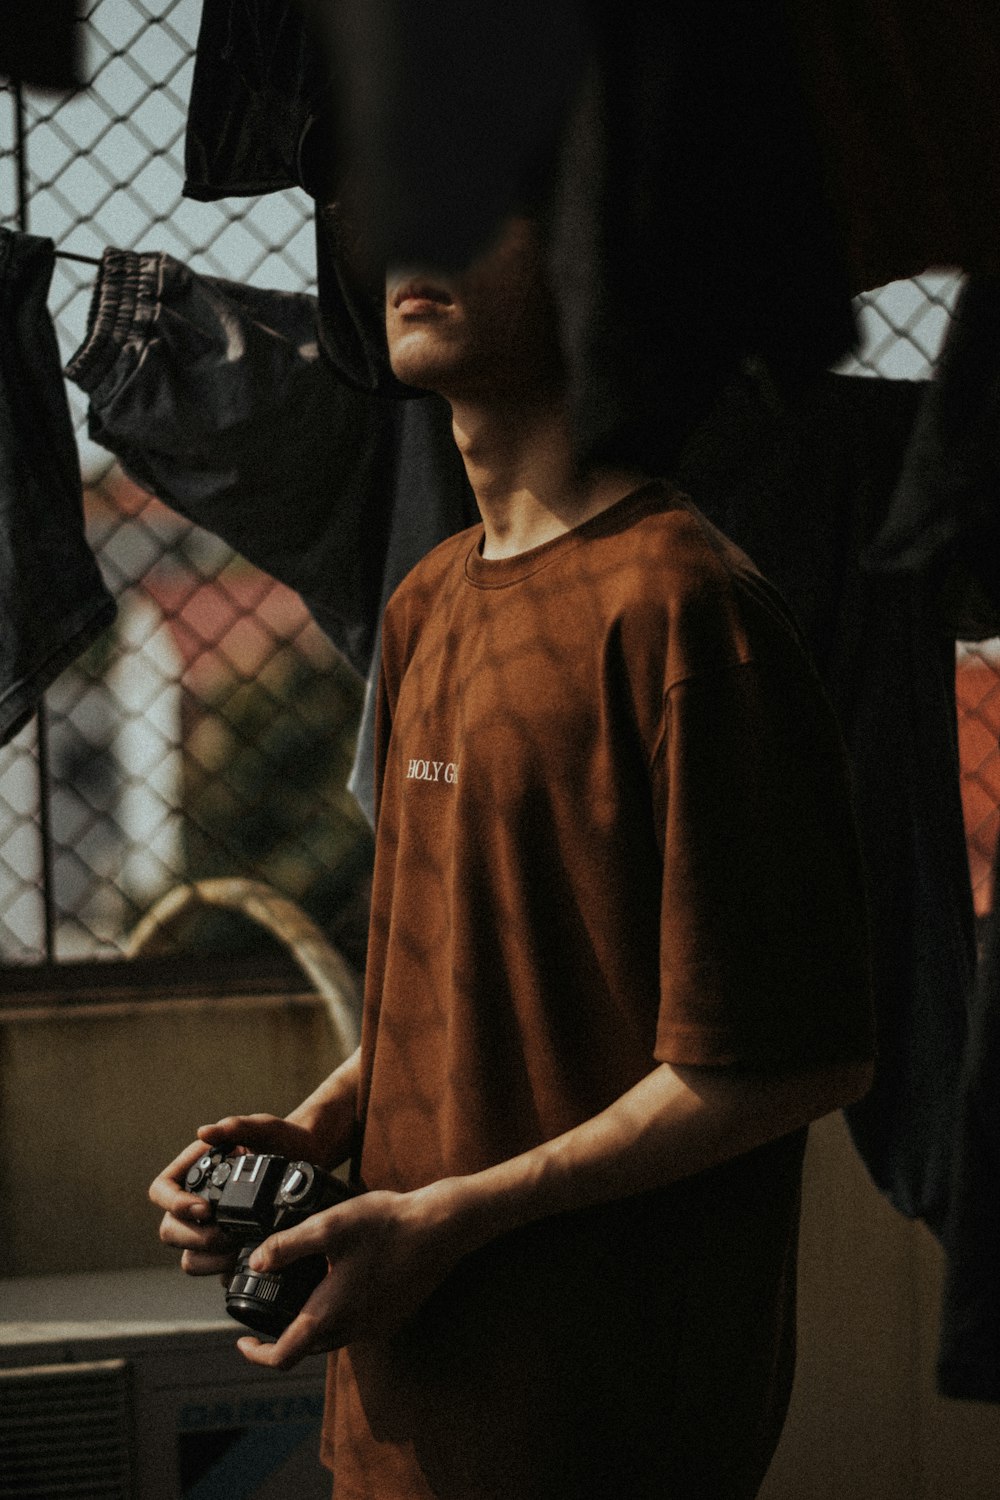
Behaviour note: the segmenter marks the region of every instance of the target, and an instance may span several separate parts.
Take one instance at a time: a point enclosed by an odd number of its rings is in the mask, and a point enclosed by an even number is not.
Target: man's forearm
[[[659,1067],[600,1115],[520,1156],[476,1174],[442,1181],[428,1189],[427,1209],[440,1217],[442,1232],[466,1253],[503,1233],[540,1218],[626,1197],[690,1176],[786,1134],[863,1095],[870,1083],[871,1070],[867,1062],[787,1075],[735,1073],[720,1069]]]
[[[483,1172],[441,1180],[408,1192],[377,1191],[360,1195],[270,1237],[253,1255],[253,1269],[272,1272],[308,1254],[327,1254],[334,1272],[319,1285],[303,1312],[273,1345],[246,1335],[238,1347],[252,1363],[287,1369],[318,1348],[334,1348],[393,1329],[416,1311],[462,1257],[508,1231],[547,1216],[621,1198],[684,1178],[778,1137],[862,1094],[869,1080],[869,1067],[860,1065],[780,1077],[661,1066],[601,1114],[555,1139]],[[303,1107],[326,1108],[339,1099],[348,1073],[333,1076]]]

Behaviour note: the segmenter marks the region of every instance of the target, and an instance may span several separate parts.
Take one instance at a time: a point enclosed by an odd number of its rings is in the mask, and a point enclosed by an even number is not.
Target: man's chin
[[[422,353],[400,353],[393,351],[391,358],[392,371],[400,381],[415,388],[447,397],[462,386],[461,372],[451,360],[429,356]]]

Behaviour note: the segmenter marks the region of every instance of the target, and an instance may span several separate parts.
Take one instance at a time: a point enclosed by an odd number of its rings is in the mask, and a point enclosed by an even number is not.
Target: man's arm
[[[257,1152],[274,1152],[329,1167],[336,1166],[352,1153],[357,1122],[357,1100],[360,1052],[356,1051],[286,1118],[263,1114],[228,1117],[214,1124],[199,1127],[196,1140],[177,1156],[149,1186],[150,1201],[165,1211],[160,1228],[160,1240],[182,1251],[181,1268],[193,1275],[221,1274],[232,1265],[232,1241],[207,1222],[212,1212],[208,1204],[182,1187],[186,1171],[204,1151],[206,1143],[229,1150],[242,1146]]]
[[[256,1269],[274,1270],[308,1253],[327,1254],[332,1270],[297,1318],[273,1345],[245,1336],[238,1345],[250,1362],[287,1369],[307,1354],[389,1330],[414,1312],[462,1257],[500,1235],[544,1217],[630,1196],[690,1176],[784,1135],[862,1096],[871,1082],[871,1065],[864,1062],[779,1074],[661,1065],[605,1111],[561,1136],[479,1173],[443,1180],[409,1193],[370,1192],[267,1239],[250,1262]]]

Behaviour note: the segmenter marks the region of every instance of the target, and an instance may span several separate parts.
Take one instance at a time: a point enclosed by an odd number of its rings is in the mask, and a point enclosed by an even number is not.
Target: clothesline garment
[[[747,551],[788,600],[799,619],[837,713],[852,764],[855,802],[869,885],[879,1049],[876,1080],[867,1098],[845,1112],[856,1145],[875,1183],[905,1215],[923,1219],[939,1237],[944,1230],[951,1190],[954,1115],[966,1036],[968,994],[975,966],[974,918],[960,796],[955,724],[955,641],[941,624],[927,573],[913,570],[883,576],[864,566],[867,542],[879,531],[899,483],[928,384],[827,375],[807,389],[790,409],[767,403],[753,382],[731,386],[719,408],[689,447],[679,478],[708,517]]]
[[[965,639],[984,639],[1000,632],[1000,279],[971,276],[961,291],[933,380],[927,385],[899,481],[884,522],[865,554],[868,564],[893,579],[920,576],[945,600],[949,630]],[[1000,1116],[997,1105],[1000,1070],[1000,916],[995,869],[993,909],[971,1000],[970,1030],[960,1082],[948,1213],[943,1235],[946,1262],[937,1380],[943,1393],[958,1398],[1000,1401]]]
[[[318,196],[321,326],[352,304],[360,339],[345,374],[370,391],[392,386],[381,332],[367,314],[364,272],[391,260],[455,266],[487,246],[507,212],[539,199],[541,182],[555,181],[547,208],[575,441],[581,457],[630,461],[652,473],[672,470],[681,445],[746,354],[766,359],[791,383],[818,371],[847,351],[856,336],[848,289],[781,4],[615,7],[569,0],[539,11],[524,4],[476,11],[442,0],[416,10],[398,2],[336,8],[329,23],[344,130],[338,138],[314,113],[315,83],[294,74],[288,0],[220,0],[219,8],[205,7],[188,119],[188,192],[201,198],[229,196],[268,176],[272,186],[304,185]],[[310,144],[276,151],[263,129],[259,99],[277,94],[278,139]],[[336,214],[364,230],[332,240],[328,211],[333,196],[343,199]],[[330,182],[316,165],[326,150]]]
[[[969,1043],[960,1091],[951,1210],[945,1236],[946,1265],[937,1371],[938,1385],[943,1394],[958,1399],[1000,1402],[1000,1195],[996,1190],[1000,1171],[1000,1023],[1000,905],[997,900],[997,864],[994,871],[994,902],[973,998]]]
[[[70,90],[84,84],[80,21],[82,8],[79,0],[37,0],[28,7],[9,0],[0,10],[0,77],[46,89]]]
[[[925,0],[790,0],[787,9],[802,76],[822,150],[826,176],[854,288],[861,291],[938,267],[957,267],[971,273],[1000,273],[1000,9],[993,0],[954,0],[947,6],[925,4]]]
[[[84,341],[65,372],[89,397],[89,435],[115,453],[132,479],[232,545],[250,560],[298,591],[326,633],[361,674],[367,672],[371,660],[390,517],[395,410],[344,386],[319,353],[314,300],[305,294],[265,291],[192,273],[169,254],[107,250],[97,279]]]
[[[52,241],[0,228],[0,650],[0,744],[9,740],[34,712],[46,688],[111,623],[116,611],[85,536],[80,468],[55,333],[46,304],[55,261]]]
[[[363,393],[349,385],[319,349],[317,299],[197,275],[165,253],[107,250],[95,287],[85,337],[65,373],[88,394],[90,435],[114,453],[132,479],[300,594],[321,628],[363,677],[377,672],[379,628],[383,604],[410,567],[439,541],[471,522],[476,509],[451,432],[449,408],[435,396],[399,403]],[[352,788],[371,819],[371,708],[365,710]]]
[[[832,5],[712,2],[698,7],[561,3],[544,9],[505,5],[454,23],[454,0],[435,0],[416,11],[403,0],[351,0],[326,15],[285,0],[222,0],[204,9],[188,123],[188,194],[206,199],[299,184],[325,206],[338,195],[354,206],[379,258],[461,264],[489,241],[505,215],[533,194],[545,162],[554,169],[555,194],[550,213],[575,435],[582,456],[624,457],[652,471],[672,471],[680,445],[745,354],[766,359],[791,388],[844,353],[854,336],[847,294],[942,265],[995,273],[1000,265],[1000,12],[991,0],[964,0],[939,15],[914,0],[850,0]],[[357,378],[373,390],[388,374],[378,336],[366,333],[357,351]],[[302,43],[309,26],[326,38],[326,47]]]
[[[928,383],[896,490],[883,520],[866,551],[865,561],[873,570],[921,576],[944,603],[948,627],[959,640],[981,640],[1000,634],[1000,278],[977,275],[966,279],[957,299],[932,380]]]

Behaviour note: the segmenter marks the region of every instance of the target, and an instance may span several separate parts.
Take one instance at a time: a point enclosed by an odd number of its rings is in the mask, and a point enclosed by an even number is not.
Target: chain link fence
[[[117,623],[47,694],[45,744],[33,723],[0,753],[0,958],[8,963],[115,956],[140,915],[173,884],[209,875],[260,877],[304,906],[358,963],[363,955],[365,887],[372,849],[366,823],[345,788],[362,691],[295,596],[130,483],[86,435],[86,400],[74,386],[67,387],[80,446],[88,536],[120,611]],[[105,247],[166,251],[197,272],[282,290],[311,290],[315,273],[312,203],[297,191],[212,204],[182,198],[183,142],[201,0],[95,0],[82,17],[87,88],[72,97],[24,91],[20,123],[14,91],[0,93],[0,208],[5,224],[52,238],[59,252],[48,304],[67,360],[83,340],[95,272],[70,256],[99,258]],[[200,941],[207,945],[235,940],[234,918],[204,920]],[[52,856],[45,873],[40,825],[44,801]],[[24,222],[19,222],[19,172],[23,168]]]
[[[301,903],[360,962],[371,837],[345,786],[361,691],[294,596],[131,484],[86,437],[84,398],[69,387],[86,487],[88,534],[120,610],[118,624],[48,694],[43,745],[33,724],[0,753],[0,962],[17,963],[116,956],[135,921],[157,897],[179,881],[220,874],[257,876]],[[0,219],[52,239],[60,251],[97,259],[105,247],[167,251],[196,271],[288,291],[314,287],[312,204],[297,191],[207,205],[182,198],[184,128],[201,0],[94,0],[82,19],[88,87],[73,97],[25,93],[21,106],[12,90],[0,91]],[[970,856],[980,910],[986,910],[1000,799],[1000,645],[988,644],[959,651],[959,699]],[[860,376],[918,380],[931,372],[959,285],[956,277],[927,276],[872,292],[860,303],[863,353],[843,369]],[[66,258],[57,261],[49,305],[66,359],[84,338],[93,269]],[[44,808],[52,854],[45,869],[40,825]],[[203,933],[205,943],[228,940],[222,930]]]

